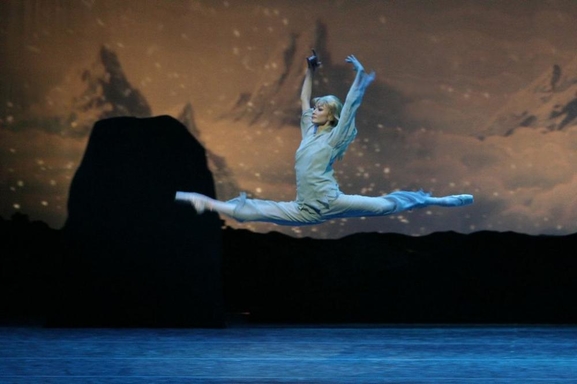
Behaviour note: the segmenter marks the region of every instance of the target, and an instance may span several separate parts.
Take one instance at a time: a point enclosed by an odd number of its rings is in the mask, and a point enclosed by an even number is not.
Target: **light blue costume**
[[[305,111],[301,118],[301,126],[302,140],[295,156],[296,187],[297,191],[296,200],[288,202],[281,202],[257,199],[250,199],[243,193],[238,197],[226,202],[236,204],[232,217],[240,222],[249,221],[271,222],[276,224],[296,226],[318,224],[331,219],[370,216],[382,216],[403,210],[424,206],[429,195],[421,191],[417,192],[398,191],[384,196],[372,197],[357,195],[348,195],[341,192],[334,176],[333,162],[341,159],[349,145],[356,136],[355,116],[367,87],[374,80],[374,73],[367,74],[364,70],[358,72],[345,100],[337,125],[331,129],[317,133],[317,128],[312,122],[312,108]]]

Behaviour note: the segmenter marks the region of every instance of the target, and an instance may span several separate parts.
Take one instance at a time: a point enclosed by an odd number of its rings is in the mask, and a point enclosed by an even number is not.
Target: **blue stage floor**
[[[355,325],[349,326],[241,325],[220,329],[55,329],[32,326],[8,326],[0,328],[0,384],[60,383],[304,383],[577,383],[577,326],[395,326]]]

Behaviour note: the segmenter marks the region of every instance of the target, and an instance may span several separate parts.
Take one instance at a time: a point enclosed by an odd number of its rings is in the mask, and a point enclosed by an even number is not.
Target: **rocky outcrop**
[[[224,313],[221,288],[221,223],[217,214],[196,215],[192,206],[174,204],[174,195],[178,190],[199,192],[211,196],[215,195],[214,182],[207,163],[205,150],[180,122],[168,115],[149,118],[119,117],[100,120],[94,126],[84,156],[71,184],[68,203],[68,218],[62,230],[66,249],[61,303],[52,313],[51,324],[112,326],[220,326]]]

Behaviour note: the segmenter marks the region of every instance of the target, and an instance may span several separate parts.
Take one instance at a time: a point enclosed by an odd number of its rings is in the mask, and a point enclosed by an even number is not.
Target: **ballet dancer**
[[[295,155],[296,197],[294,201],[281,202],[269,200],[247,198],[244,192],[238,197],[227,201],[219,201],[198,193],[181,191],[176,191],[175,200],[192,203],[198,215],[207,210],[223,214],[240,222],[269,222],[279,225],[298,226],[319,224],[332,219],[362,217],[384,216],[427,206],[455,207],[473,204],[473,195],[465,194],[434,197],[422,191],[397,191],[381,196],[352,195],[341,192],[334,174],[333,163],[342,158],[349,145],[356,136],[355,117],[366,89],[376,76],[374,72],[366,73],[364,67],[354,55],[349,55],[345,61],[351,64],[356,73],[354,81],[347,94],[344,104],[333,94],[314,98],[311,105],[312,86],[314,72],[321,64],[314,50],[313,54],[306,58],[307,66],[301,92],[302,115],[300,124],[302,139]]]

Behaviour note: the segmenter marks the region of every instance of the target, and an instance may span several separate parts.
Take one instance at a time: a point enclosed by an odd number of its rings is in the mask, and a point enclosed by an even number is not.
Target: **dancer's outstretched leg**
[[[326,220],[319,213],[313,210],[302,207],[295,201],[287,202],[280,202],[268,200],[256,199],[247,199],[245,193],[241,193],[239,197],[226,201],[219,201],[198,193],[178,191],[175,196],[175,200],[189,203],[193,205],[197,213],[201,214],[206,210],[213,211],[227,216],[234,219],[239,222],[267,222],[282,225],[300,226],[307,225],[318,224]]]
[[[341,195],[332,203],[330,208],[322,212],[302,208],[295,202],[279,202],[253,199],[248,200],[243,193],[240,197],[225,202],[214,199],[198,193],[178,191],[175,196],[176,201],[188,202],[193,205],[198,214],[202,214],[206,210],[214,211],[228,216],[240,222],[251,221],[263,221],[275,223],[281,225],[307,225],[316,224],[335,218],[373,216],[383,216],[404,211],[433,205],[447,207],[465,206],[473,203],[473,196],[468,194],[433,197],[428,193],[421,191],[398,191],[379,197]]]

